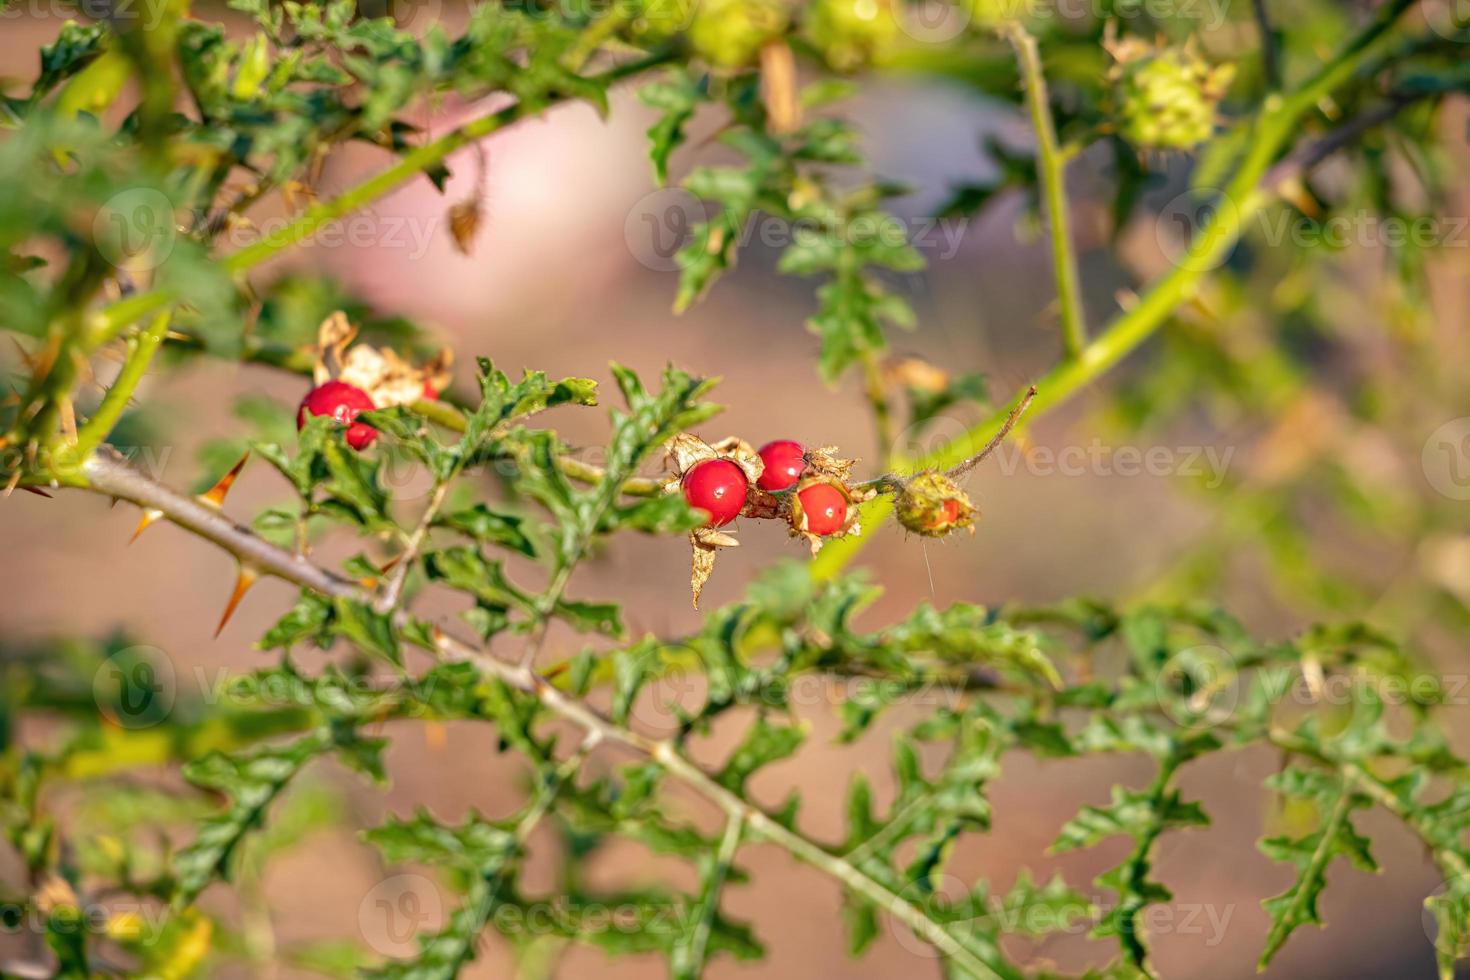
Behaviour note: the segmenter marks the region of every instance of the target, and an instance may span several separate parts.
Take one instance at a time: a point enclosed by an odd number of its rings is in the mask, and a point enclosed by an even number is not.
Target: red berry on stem
[[[819,536],[828,536],[840,530],[846,522],[848,506],[846,498],[840,490],[828,483],[816,483],[799,492],[798,497],[808,531]]]
[[[298,430],[304,427],[307,416],[328,416],[347,427],[346,440],[353,449],[362,450],[374,441],[378,435],[377,430],[364,423],[354,421],[361,412],[373,410],[375,406],[370,396],[359,388],[341,381],[331,380],[309,391],[302,401],[298,410],[297,425]]]
[[[707,526],[718,527],[730,523],[739,513],[746,501],[748,481],[744,472],[737,464],[725,459],[710,459],[698,463],[685,473],[680,484],[687,502],[693,507],[706,511],[710,516]]]
[[[796,484],[805,468],[804,449],[799,443],[789,440],[778,440],[767,443],[759,449],[759,455],[763,462],[764,469],[758,481],[759,488],[768,492],[784,490]]]

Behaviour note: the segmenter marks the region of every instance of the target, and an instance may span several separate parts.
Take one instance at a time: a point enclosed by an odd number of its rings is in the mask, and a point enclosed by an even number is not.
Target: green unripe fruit
[[[698,55],[713,65],[726,68],[738,68],[753,64],[762,46],[782,35],[789,21],[789,10],[780,0],[701,0],[687,34]]]
[[[1117,104],[1118,132],[1136,146],[1151,149],[1189,150],[1209,139],[1214,133],[1218,105],[1235,73],[1233,65],[1210,66],[1187,45],[1155,50],[1138,42],[1124,42],[1113,49],[1118,61],[1113,73]]]
[[[969,498],[950,478],[939,472],[931,471],[917,475],[906,484],[895,501],[895,509],[899,522],[908,530],[928,537],[941,537],[961,528],[973,529],[976,510]]]
[[[816,0],[809,10],[806,34],[833,69],[844,72],[853,71],[882,58],[891,50],[898,38],[900,27],[892,0]]]
[[[690,24],[697,0],[634,0],[636,13],[629,25],[629,32],[633,37],[646,41],[666,40]]]

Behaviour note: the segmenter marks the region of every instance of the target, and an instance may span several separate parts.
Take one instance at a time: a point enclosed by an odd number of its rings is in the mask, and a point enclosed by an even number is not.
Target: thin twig
[[[946,475],[953,480],[961,478],[977,465],[995,452],[1015,426],[1031,404],[1038,392],[1037,386],[1031,385],[1008,415],[1000,428],[979,453],[951,468]]]
[[[426,507],[417,525],[407,541],[387,585],[373,606],[380,614],[389,612],[398,606],[409,572],[447,495],[449,485],[447,480],[436,484]]]
[[[1275,90],[1280,88],[1282,81],[1280,70],[1277,40],[1266,4],[1266,0],[1253,0],[1254,13],[1260,37],[1264,75],[1269,89]]]

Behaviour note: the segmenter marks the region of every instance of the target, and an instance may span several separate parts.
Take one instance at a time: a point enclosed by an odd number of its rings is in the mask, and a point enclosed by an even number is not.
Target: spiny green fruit
[[[666,40],[691,24],[697,0],[631,0],[634,13],[629,25],[629,32],[633,37],[646,41]]]
[[[972,533],[976,510],[969,498],[950,478],[936,471],[929,471],[918,475],[909,481],[898,495],[895,505],[898,520],[906,529],[925,536],[941,537],[961,528],[969,528]]]
[[[828,64],[837,71],[850,72],[882,59],[892,48],[898,39],[900,28],[892,0],[818,0],[809,8],[806,35],[822,53]]]
[[[781,0],[701,0],[689,29],[689,39],[698,54],[713,65],[726,68],[744,67],[753,63],[762,47],[782,34],[789,21],[789,9]]]
[[[1233,64],[1211,65],[1198,55],[1192,44],[1156,48],[1144,41],[1129,38],[1108,45],[1117,63],[1112,70],[1119,134],[1141,149],[1188,150],[1209,139],[1214,132],[1218,105],[1234,76]]]

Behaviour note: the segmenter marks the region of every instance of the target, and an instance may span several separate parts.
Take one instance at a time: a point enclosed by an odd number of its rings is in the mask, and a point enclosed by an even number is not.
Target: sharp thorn
[[[237,608],[246,593],[258,578],[257,572],[247,566],[241,565],[235,586],[214,634],[215,638],[219,636]]]
[[[222,506],[227,494],[251,455],[248,449],[237,463],[212,487],[197,497],[202,503],[218,508]]]
[[[133,534],[128,544],[134,543],[143,532],[154,522],[163,516],[163,512],[156,509],[148,508],[143,511],[142,517]]]
[[[19,488],[25,491],[45,498],[52,499],[52,495],[39,488],[27,486]]]

